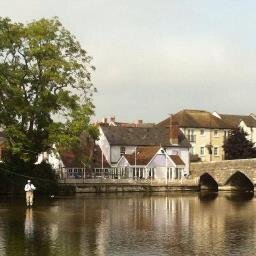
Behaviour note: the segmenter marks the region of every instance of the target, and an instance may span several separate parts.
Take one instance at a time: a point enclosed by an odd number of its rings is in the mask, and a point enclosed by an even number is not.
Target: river
[[[27,209],[24,205],[23,198],[0,198],[0,256],[20,256],[35,255],[50,256],[111,255],[201,255],[256,255],[256,197],[250,194],[212,193],[194,193],[165,193],[145,194],[141,193],[109,194],[79,194],[73,197],[48,199],[37,199],[33,209]]]

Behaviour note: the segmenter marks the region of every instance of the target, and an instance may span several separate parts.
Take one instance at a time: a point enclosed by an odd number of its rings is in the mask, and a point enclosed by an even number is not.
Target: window
[[[200,130],[200,135],[204,136],[203,135],[205,134],[205,130],[203,129]]]
[[[204,147],[201,147],[200,150],[200,155],[204,155],[205,153]]]
[[[150,168],[149,171],[148,176],[150,177],[148,178],[154,179],[154,168]]]
[[[175,168],[174,177],[172,178],[177,179],[181,179],[182,175],[182,168]]]
[[[218,156],[218,148],[216,147],[214,147],[214,152],[213,150],[214,156]]]
[[[214,136],[217,137],[218,135],[218,130],[214,130]]]
[[[189,150],[190,154],[193,155],[194,153],[194,148],[192,146]]]
[[[125,147],[120,147],[120,156],[124,155],[125,153]]]
[[[192,129],[188,129],[187,134],[187,138],[189,141],[190,142],[196,142],[196,136],[194,134],[194,130]]]

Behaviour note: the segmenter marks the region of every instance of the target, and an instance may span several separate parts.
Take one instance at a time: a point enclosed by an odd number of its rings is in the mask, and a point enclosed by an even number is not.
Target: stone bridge
[[[190,166],[191,179],[192,178],[198,179],[198,185],[200,186],[201,190],[205,189],[216,190],[238,190],[253,191],[256,187],[256,158],[253,159],[228,160],[216,162],[198,163],[192,163]]]

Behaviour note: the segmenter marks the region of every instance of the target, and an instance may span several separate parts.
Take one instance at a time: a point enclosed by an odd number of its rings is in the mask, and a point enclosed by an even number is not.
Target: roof
[[[91,167],[96,168],[101,168],[102,166],[102,152],[99,146],[94,144],[89,138],[86,134],[81,134],[80,137],[80,144],[71,149],[67,150],[59,150],[60,157],[65,167],[71,168],[72,167],[83,168],[84,164],[88,164],[89,160],[90,162]],[[107,168],[110,167],[104,155],[103,156],[103,166]]]
[[[60,153],[60,157],[65,167],[70,168],[76,167],[79,168],[83,168],[84,166],[83,161],[81,161],[81,154],[88,157],[89,159],[90,152],[90,148],[84,148],[83,150],[78,153],[78,152],[71,150]],[[97,145],[95,145],[93,150],[92,163],[92,167],[95,168],[101,168],[102,166],[102,152],[99,146]],[[103,167],[105,168],[109,168],[110,166],[106,159],[104,155],[103,156]]]
[[[198,128],[219,129],[230,129],[235,127],[227,120],[224,120],[220,118],[217,117],[210,112],[202,110],[189,110],[185,109],[173,115],[172,114],[172,118],[181,126],[179,127],[188,128]],[[170,122],[170,117],[157,124],[159,125],[157,126],[169,126]]]
[[[156,124],[152,123],[132,123],[118,122],[113,123],[117,126],[132,127],[144,127],[149,128],[147,127],[152,127]]]
[[[160,146],[147,146],[145,147],[137,147],[136,152],[136,165],[147,165],[153,157],[158,151],[160,148]],[[130,165],[135,165],[135,152],[131,154],[125,154],[124,157],[126,158]]]
[[[101,126],[101,128],[108,141],[110,145],[133,146],[176,146],[170,144],[170,131],[169,127],[158,127],[156,126],[147,128],[143,127],[132,127],[110,126]],[[183,147],[190,147],[190,145],[182,131],[179,131],[178,140],[178,146]]]
[[[223,114],[219,114],[219,115],[225,123],[226,123],[231,127],[229,128],[234,128],[238,127],[239,123],[242,121],[244,121],[246,125],[246,126],[251,127],[256,127],[256,119],[252,117],[254,116],[248,115],[239,115]]]
[[[148,146],[144,147],[137,147],[136,152],[136,165],[140,165],[144,166],[147,165],[159,150],[162,147],[158,146]],[[169,156],[176,166],[177,165],[182,165],[184,166],[185,164],[179,155],[169,155]],[[135,152],[131,154],[125,154],[124,156],[129,163],[130,165],[134,166],[135,164]]]
[[[177,122],[180,127],[187,128],[197,128],[220,129],[232,129],[239,126],[240,121],[244,121],[248,127],[256,127],[256,119],[251,115],[241,115],[221,114],[217,114],[221,117],[219,118],[210,112],[202,110],[190,110],[186,109],[176,113],[176,114],[172,115],[173,120]],[[161,126],[166,127],[170,125],[170,117],[157,124],[157,126]]]
[[[171,155],[169,156],[175,164],[176,165],[185,165],[185,164],[182,159],[181,159],[179,155]]]

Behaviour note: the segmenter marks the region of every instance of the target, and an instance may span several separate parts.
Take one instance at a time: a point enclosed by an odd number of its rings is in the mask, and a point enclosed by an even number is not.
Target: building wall
[[[224,159],[224,151],[222,146],[223,146],[226,134],[227,134],[228,130],[224,129],[216,129],[196,128],[183,128],[183,132],[189,140],[189,135],[188,137],[189,132],[193,131],[194,139],[194,141],[190,139],[191,147],[192,145],[191,152],[193,154],[198,155],[201,159],[203,161],[219,161]],[[210,154],[208,149],[207,149],[206,145],[212,145],[212,154]],[[203,135],[202,133],[201,131],[203,131]],[[217,134],[215,132],[216,130]],[[213,149],[216,148],[216,150]]]
[[[155,176],[154,174],[155,179],[166,179],[167,177],[166,167],[163,167],[159,166],[155,168]]]
[[[111,154],[110,160],[112,164],[117,163],[118,160],[120,159],[121,155],[120,151],[122,146],[118,145],[120,146],[112,146],[110,150],[110,156]],[[135,150],[135,146],[125,146],[125,153],[128,154],[132,154]]]
[[[157,154],[147,166],[148,168],[165,167],[165,171],[166,169],[166,164],[169,167],[175,167],[173,163],[167,158],[167,162],[166,159],[166,155],[164,154]]]
[[[167,148],[166,151],[168,155],[179,155],[180,157],[183,161],[185,163],[184,174],[189,175],[189,167],[190,163],[189,154],[189,149],[187,148],[177,148],[169,147],[171,148]]]
[[[62,161],[58,152],[53,152],[53,151],[50,153],[44,152],[38,155],[38,158],[36,163],[34,164],[39,164],[44,161],[48,162],[52,167],[53,169],[58,170],[62,167],[64,167],[64,165]]]
[[[256,127],[249,127],[243,122],[245,121],[241,121],[239,125],[242,129],[243,128],[244,131],[248,134],[247,139],[253,142],[254,143],[256,143]]]

